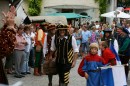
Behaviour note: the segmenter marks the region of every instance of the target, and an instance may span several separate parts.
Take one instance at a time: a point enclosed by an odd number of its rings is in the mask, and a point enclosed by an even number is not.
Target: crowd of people
[[[6,77],[6,74],[14,74],[14,77],[19,78],[25,77],[27,74],[31,74],[31,68],[35,68],[34,69],[33,75],[38,76],[44,75],[48,75],[48,82],[49,80],[48,86],[52,86],[52,79],[55,74],[51,73],[49,74],[44,68],[45,64],[45,61],[50,62],[55,59],[56,65],[57,73],[59,76],[59,86],[68,86],[70,70],[76,65],[76,61],[79,56],[82,60],[79,66],[78,71],[79,75],[86,78],[88,83],[87,82],[87,86],[100,86],[100,81],[98,77],[100,77],[100,75],[99,71],[96,67],[101,67],[104,65],[115,65],[119,64],[117,63],[115,54],[111,51],[110,46],[113,46],[116,52],[119,56],[122,64],[127,64],[129,63],[130,55],[130,25],[124,20],[119,24],[114,21],[113,22],[111,26],[109,23],[102,23],[97,21],[95,22],[82,24],[80,28],[76,27],[72,27],[71,25],[55,24],[50,23],[46,22],[40,23],[26,23],[20,24],[18,27],[14,22],[14,15],[15,17],[14,7],[11,7],[10,12],[10,13],[5,14],[4,12],[5,19],[3,28],[1,30],[0,35],[0,39],[4,41],[0,41],[0,52],[1,60],[0,64],[3,64],[2,63],[2,59],[6,57],[4,68],[3,69],[3,65],[1,65],[1,72],[0,83],[7,84],[8,84],[8,81]],[[125,65],[125,70],[126,78],[128,77],[129,69],[128,65]],[[96,80],[95,82],[95,78],[96,76]],[[5,74],[4,72],[5,69]]]
[[[88,30],[84,32],[88,33],[87,32],[87,31],[91,33],[90,37],[89,38],[85,43],[90,42],[88,43],[89,49],[89,54],[85,55],[85,56],[79,66],[78,71],[79,75],[86,78],[87,80],[87,86],[101,86],[104,84],[100,81],[101,77],[101,73],[99,72],[100,70],[96,68],[99,68],[105,65],[110,65],[112,66],[117,65],[121,65],[121,64],[125,65],[125,71],[126,79],[128,79],[129,70],[129,66],[130,52],[130,30],[127,24],[126,20],[123,20],[123,23],[118,24],[114,22],[113,23],[111,26],[108,24],[104,24],[102,25],[101,23],[97,25],[97,24],[97,21],[94,25],[94,27],[92,27],[92,33],[89,29],[89,28],[91,25],[88,26]],[[116,57],[119,56],[119,58],[121,62],[118,62]],[[84,50],[84,46],[82,46],[82,53]],[[81,41],[81,45],[84,44],[84,43],[85,42]],[[112,46],[114,49],[114,51],[112,50],[111,49]],[[93,32],[93,28],[95,28],[95,29]],[[83,31],[82,33],[82,38],[83,36]],[[98,26],[97,30],[96,28]],[[98,52],[99,50],[100,52],[100,53]],[[94,40],[96,41],[91,41]],[[83,40],[83,38],[81,39]],[[95,34],[94,32],[95,31]],[[99,57],[100,56],[102,57]]]

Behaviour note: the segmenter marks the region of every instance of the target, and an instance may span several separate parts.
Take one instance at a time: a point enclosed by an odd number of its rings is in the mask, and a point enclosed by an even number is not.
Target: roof
[[[58,5],[54,6],[48,6],[44,8],[49,8],[62,9],[85,9],[96,8],[98,7],[94,7],[82,5]]]
[[[29,18],[31,22],[35,22],[44,21],[45,20],[47,22],[54,24],[58,23],[65,24],[66,26],[67,22],[67,19],[63,16],[29,16]]]
[[[52,8],[65,9],[65,8],[68,9],[82,9],[95,8],[99,8],[99,7],[98,3],[95,3],[95,0],[88,0],[90,1],[86,0],[63,0],[65,1],[61,0],[52,0],[54,1],[50,0],[44,0],[43,5],[45,8]]]
[[[52,13],[54,14],[49,14],[46,16],[64,16],[68,19],[77,18],[91,18],[88,16],[84,16],[79,14],[73,13]]]

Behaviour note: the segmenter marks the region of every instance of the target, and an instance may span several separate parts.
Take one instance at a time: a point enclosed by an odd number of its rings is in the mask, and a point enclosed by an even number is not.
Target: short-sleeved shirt
[[[87,42],[89,37],[91,36],[91,32],[87,30],[88,31],[82,31],[82,43],[86,43]]]
[[[38,41],[41,41],[43,36],[43,32],[42,29],[39,29],[38,32]]]
[[[77,32],[79,33],[73,33],[73,35],[75,38],[80,37],[81,37],[81,32]],[[78,46],[79,45],[81,44],[81,39],[77,39],[76,41]]]
[[[35,41],[35,45],[39,45],[40,44],[39,41],[41,41],[43,45],[44,43],[44,39],[46,35],[45,34],[42,29],[39,29],[36,34]]]

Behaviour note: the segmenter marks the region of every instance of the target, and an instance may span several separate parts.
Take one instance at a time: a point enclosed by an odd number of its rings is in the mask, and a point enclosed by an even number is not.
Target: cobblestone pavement
[[[33,71],[32,69],[32,74],[26,75],[25,77],[18,79],[20,78],[16,78],[12,76],[14,75],[8,75],[9,82],[11,85],[19,81],[22,81],[23,82],[23,86],[48,86],[48,79],[46,75],[40,76],[35,76],[33,75]],[[86,85],[86,80],[78,75],[77,70],[78,67],[81,60],[82,59],[78,59],[77,62],[76,66],[71,71],[70,77],[70,81],[69,86],[86,86],[85,83]],[[58,86],[58,75],[54,75],[53,80],[53,86]],[[128,82],[128,86],[130,86],[130,76],[129,74]]]

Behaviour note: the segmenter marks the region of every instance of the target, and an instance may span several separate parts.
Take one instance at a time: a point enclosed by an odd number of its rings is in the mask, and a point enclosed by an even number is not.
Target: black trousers
[[[128,64],[130,63],[129,62],[130,56],[119,56],[122,64]],[[125,68],[126,79],[127,77],[128,79],[129,69],[129,65],[128,66],[126,65]]]
[[[8,85],[9,84],[8,81],[7,77],[4,71],[2,59],[0,59],[0,84]]]
[[[71,66],[73,64],[67,63],[69,64],[62,64],[58,63],[57,66],[57,68],[59,76],[59,82],[62,83],[68,84],[69,82],[69,77]]]
[[[29,61],[28,63],[30,67],[34,68],[34,59],[35,55],[34,57],[35,51],[34,47],[33,47],[30,52]]]

